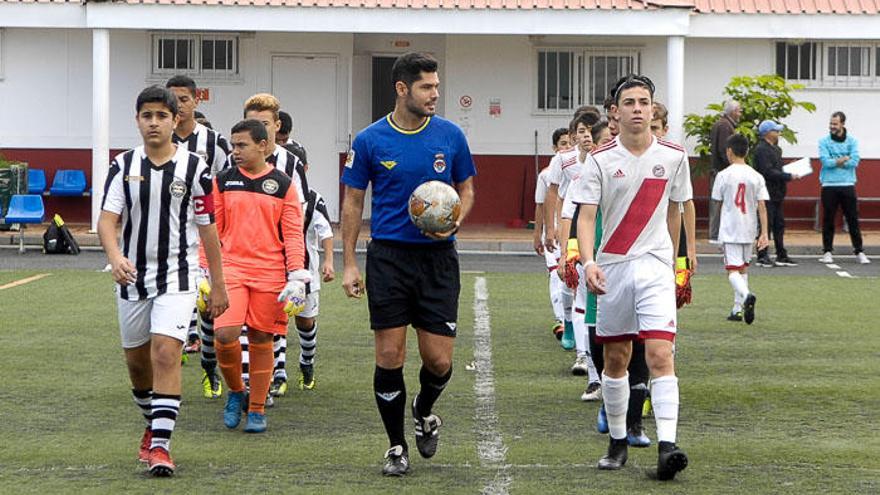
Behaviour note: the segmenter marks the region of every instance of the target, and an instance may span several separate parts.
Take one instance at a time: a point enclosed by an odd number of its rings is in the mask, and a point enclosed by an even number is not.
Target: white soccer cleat
[[[571,374],[578,376],[583,376],[587,375],[588,371],[587,356],[578,356],[571,369]]]
[[[823,255],[818,261],[821,263],[827,264],[831,264],[834,262],[833,259],[832,253],[830,251],[826,251]]]
[[[858,263],[863,264],[870,264],[871,260],[866,256],[864,252],[861,252],[857,254],[857,259]]]

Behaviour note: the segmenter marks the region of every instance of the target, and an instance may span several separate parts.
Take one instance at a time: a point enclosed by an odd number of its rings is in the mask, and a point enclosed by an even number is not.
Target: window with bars
[[[634,50],[606,49],[548,49],[537,50],[537,110],[541,112],[556,113],[568,113],[582,104],[602,105],[611,87],[619,78],[639,72],[639,52]]]
[[[195,76],[208,77],[214,76],[225,77],[238,76],[238,53],[239,37],[234,35],[203,34],[181,33],[162,33],[152,35],[153,60],[152,69],[153,75],[163,76],[170,74],[187,74]]]
[[[829,88],[838,87],[846,88],[859,87],[880,87],[880,44],[869,42],[819,42],[810,41],[801,43],[776,42],[776,73],[784,78],[805,84],[809,87]]]

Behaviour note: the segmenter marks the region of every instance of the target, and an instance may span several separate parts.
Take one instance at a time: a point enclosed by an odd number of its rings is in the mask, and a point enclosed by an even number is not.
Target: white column
[[[92,163],[91,230],[96,232],[105,179],[107,175],[109,150],[109,96],[110,86],[109,82],[110,74],[110,38],[108,29],[93,29],[93,44],[92,77],[93,81],[92,106]]]
[[[684,144],[683,116],[684,108],[684,36],[670,36],[667,40],[667,93],[666,104],[669,112],[668,117],[669,132],[667,136],[668,141]]]

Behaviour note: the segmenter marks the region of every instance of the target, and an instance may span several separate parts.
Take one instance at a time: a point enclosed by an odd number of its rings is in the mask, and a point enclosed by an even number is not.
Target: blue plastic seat
[[[41,195],[13,195],[10,201],[8,209],[4,221],[7,224],[17,223],[21,225],[19,231],[19,251],[24,254],[24,232],[25,224],[38,224],[42,223],[44,215],[44,209],[43,200]]]
[[[28,194],[42,194],[46,190],[47,184],[45,171],[41,169],[34,169],[28,168]]]
[[[82,196],[86,189],[86,177],[84,171],[80,170],[58,170],[55,175],[50,191],[51,195],[60,196]]]

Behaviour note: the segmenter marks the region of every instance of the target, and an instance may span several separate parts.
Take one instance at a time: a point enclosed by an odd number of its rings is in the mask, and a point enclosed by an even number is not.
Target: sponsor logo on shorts
[[[186,194],[187,190],[186,184],[183,180],[179,179],[175,179],[169,186],[169,191],[172,196],[177,199],[182,198]]]
[[[457,323],[455,322],[445,322],[446,326],[453,332],[455,332],[457,328]]]
[[[652,172],[655,177],[663,177],[665,174],[665,169],[662,165],[658,164],[653,167]]]
[[[262,182],[261,187],[264,192],[271,195],[276,193],[279,189],[279,185],[277,181],[273,179],[268,179]]]
[[[675,322],[674,320],[670,320],[667,325],[667,327],[671,328],[675,328]]]
[[[352,168],[355,157],[355,152],[353,149],[348,152],[344,166],[347,168]]]
[[[446,169],[445,155],[442,153],[435,153],[435,160],[433,166],[435,172],[439,174],[443,173]]]
[[[396,391],[392,392],[376,392],[376,395],[382,399],[387,402],[390,402],[400,395],[401,391]]]

